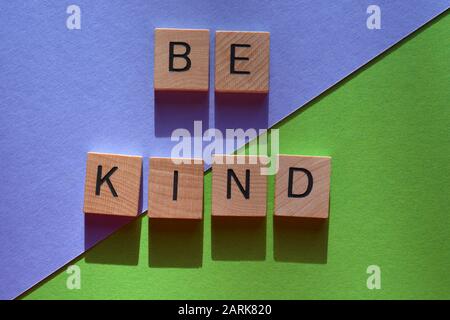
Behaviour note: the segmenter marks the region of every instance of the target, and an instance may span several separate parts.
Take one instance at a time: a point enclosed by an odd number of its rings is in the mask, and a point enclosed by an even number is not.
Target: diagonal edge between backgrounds
[[[376,63],[378,59],[382,58],[384,55],[388,54],[407,41],[417,33],[421,31],[427,27],[443,18],[448,14],[448,10],[450,7],[448,7],[437,14],[428,20],[400,38],[394,43],[377,53],[365,62],[351,71],[340,79],[336,81],[312,98],[308,100],[303,104],[298,107],[294,110],[279,120],[271,124],[268,129],[270,129],[276,126],[281,124],[285,120],[293,115],[301,109],[319,99],[335,88],[335,87],[340,85],[351,77],[359,72],[361,72],[372,63]]]
[[[147,210],[142,213],[136,216],[135,218],[121,226],[117,229],[109,234],[86,250],[81,253],[58,268],[54,271],[32,285],[24,291],[15,297],[11,298],[14,300],[19,300],[25,296],[33,290],[38,286],[44,282],[50,280],[54,277],[67,266],[70,265],[79,260],[86,254],[93,250],[97,246],[107,240],[117,232],[128,226],[136,221],[145,217],[147,213]]]
[[[437,22],[446,16],[449,8],[446,8],[432,17],[428,20],[409,32],[392,44],[379,52],[343,77],[330,85],[315,96],[296,108],[296,109],[289,113],[278,121],[270,124],[269,129],[279,125],[284,121],[285,121],[303,108],[308,106],[328,93],[332,90],[337,88],[350,78],[356,74],[363,71],[372,64],[375,63],[384,56],[396,49],[417,33],[423,30],[432,24]],[[68,265],[81,258],[84,254],[89,253],[92,249],[112,236],[113,234],[139,219],[142,219],[145,215],[147,211],[145,211],[131,221],[121,226],[96,243],[87,250],[81,252],[72,259],[63,264],[62,266],[47,275],[40,280],[31,285],[21,293],[10,299],[20,299],[36,288],[36,287],[55,276]],[[206,168],[205,173],[209,171],[210,167]],[[244,148],[249,142],[240,148]]]
[[[399,47],[404,43],[426,28],[444,18],[448,13],[448,8],[433,16],[430,20],[418,26],[417,28],[406,34],[394,43],[374,55],[368,60],[345,75],[339,80],[336,81],[327,87],[312,98],[311,98],[279,120],[269,125],[267,130],[271,129],[282,124],[282,122],[287,120],[295,114],[303,109],[308,107],[343,84],[352,77],[363,71],[391,52]],[[244,148],[251,142],[258,138],[260,135],[259,133],[257,136],[234,151],[235,152]],[[205,173],[210,171],[211,167],[207,166]]]

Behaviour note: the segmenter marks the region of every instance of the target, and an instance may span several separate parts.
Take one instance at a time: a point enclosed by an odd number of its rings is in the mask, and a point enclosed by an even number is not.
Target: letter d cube
[[[278,155],[279,167],[275,180],[275,199],[274,212],[275,216],[283,216],[307,218],[317,218],[326,219],[329,215],[329,201],[330,187],[331,161],[330,157],[288,155]]]

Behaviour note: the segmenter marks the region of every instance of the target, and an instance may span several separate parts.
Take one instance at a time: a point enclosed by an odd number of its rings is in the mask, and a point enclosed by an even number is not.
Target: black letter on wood
[[[107,183],[111,192],[114,197],[118,197],[118,195],[115,190],[110,180],[111,175],[119,168],[117,167],[113,167],[102,179],[102,166],[100,165],[99,164],[97,172],[96,189],[96,196],[100,196],[100,191],[101,185],[105,182]]]
[[[184,42],[170,42],[169,45],[169,71],[180,72],[186,71],[190,69],[191,67],[191,61],[189,57],[187,56],[191,53],[191,48],[189,44]],[[174,65],[174,59],[177,58],[182,58],[186,61],[186,65],[184,67],[180,68],[175,68]],[[185,47],[185,52],[181,54],[176,54],[174,53],[174,49],[176,45]]]
[[[248,168],[246,171],[245,190],[236,175],[234,171],[235,170],[229,169],[227,171],[227,199],[231,199],[231,176],[234,179],[239,189],[246,199],[249,199],[250,195],[250,171]]]
[[[252,46],[248,44],[233,44],[231,45],[230,62],[230,73],[233,74],[250,74],[250,71],[243,71],[235,70],[235,60],[243,60],[247,61],[250,59],[247,57],[236,57],[236,47],[243,47],[248,48]]]
[[[293,198],[302,198],[307,196],[311,193],[313,186],[313,177],[310,171],[306,169],[302,168],[296,168],[293,167],[289,168],[288,191],[288,197]],[[300,171],[306,174],[306,175],[308,179],[308,185],[305,192],[304,192],[300,194],[294,194],[293,191],[293,180],[294,172],[296,171]]]

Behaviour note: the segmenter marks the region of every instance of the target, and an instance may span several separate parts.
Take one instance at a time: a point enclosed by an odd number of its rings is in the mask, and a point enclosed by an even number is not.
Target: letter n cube
[[[263,156],[223,155],[214,155],[212,169],[212,216],[245,217],[266,217],[267,187],[267,177],[260,172],[267,162],[267,158]]]

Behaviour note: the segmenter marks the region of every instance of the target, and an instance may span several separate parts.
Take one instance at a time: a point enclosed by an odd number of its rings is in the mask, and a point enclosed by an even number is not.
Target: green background
[[[67,272],[65,267],[22,297],[29,299],[108,299],[123,298],[142,299],[312,299],[450,298],[450,192],[450,104],[450,44],[449,37],[450,17],[446,15],[429,24],[276,126],[280,131],[280,154],[332,155],[332,170],[329,221],[324,223],[273,220],[273,176],[269,180],[267,220],[250,221],[245,219],[211,221],[211,172],[205,175],[205,220],[200,224],[181,222],[150,222],[146,216],[140,217],[71,263],[81,267],[81,290],[66,289]],[[368,265],[378,265],[381,269],[381,290],[369,290],[366,286]]]

